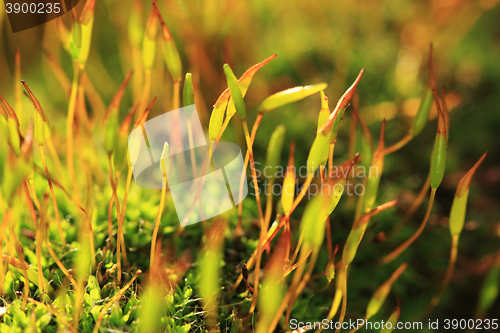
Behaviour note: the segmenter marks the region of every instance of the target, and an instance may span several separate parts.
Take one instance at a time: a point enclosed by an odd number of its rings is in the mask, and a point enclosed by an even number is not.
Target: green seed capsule
[[[110,154],[114,151],[118,134],[119,126],[118,109],[113,109],[109,114],[105,127],[105,136],[104,140],[106,152]]]
[[[313,174],[320,166],[325,165],[328,159],[329,155],[330,138],[329,133],[326,134],[322,133],[318,133],[313,143],[308,156],[307,163],[307,168],[308,174]]]
[[[322,243],[324,238],[326,218],[334,211],[343,193],[345,187],[347,175],[356,162],[359,155],[358,155],[353,159],[348,161],[339,169],[344,170],[347,166],[347,171],[344,176],[344,178],[333,178],[327,183],[323,184],[319,192],[307,205],[301,222],[301,232],[304,236],[304,243],[319,247]]]
[[[147,22],[142,44],[142,63],[145,69],[151,69],[153,66],[155,58],[156,48],[157,22],[158,24],[155,8],[153,8],[150,14],[149,18]]]
[[[331,143],[335,143],[338,133],[338,128],[339,130],[340,123],[346,110],[346,108],[338,110],[338,111],[335,117],[332,125],[331,136]]]
[[[214,142],[220,134],[222,127],[225,113],[228,120],[237,112],[232,101],[228,104],[230,97],[229,89],[226,89],[219,97],[214,105],[209,124],[209,137],[210,141]],[[263,67],[278,55],[274,54],[261,62],[251,67],[245,71],[239,79],[238,82],[243,98],[244,97],[253,78],[257,71]],[[225,111],[227,106],[227,112]]]
[[[116,148],[119,129],[119,111],[122,99],[127,85],[133,74],[132,69],[127,75],[120,86],[118,90],[113,97],[103,118],[103,121],[105,125],[105,135],[104,140],[106,152],[110,155],[114,150]],[[128,127],[122,130],[127,133],[129,124],[131,120],[131,116],[130,113],[124,121],[124,124]]]
[[[94,16],[94,12],[95,0],[88,0],[83,8],[82,13],[80,18],[81,26],[81,46],[80,50],[78,54],[78,61],[81,68],[85,67],[90,51],[92,35]]]
[[[11,117],[9,117],[8,122],[8,126],[9,134],[8,134],[10,141],[12,147],[16,155],[19,155],[20,151],[20,139],[18,129],[19,131],[19,126],[15,119]]]
[[[440,106],[439,100],[435,91],[433,89],[434,99],[437,105],[438,113],[438,127],[437,134],[435,140],[431,157],[430,176],[430,182],[432,189],[436,190],[439,186],[444,176],[446,161],[447,139],[447,131],[444,119],[444,116]]]
[[[329,213],[333,212],[336,207],[338,204],[344,191],[346,183],[346,179],[341,179],[339,180],[331,183],[332,189],[331,196],[329,202]]]
[[[273,318],[278,310],[283,299],[284,293],[283,269],[285,260],[285,253],[284,246],[277,245],[279,246],[275,249],[266,266],[266,273],[262,284],[262,288],[259,294],[259,306],[262,314],[259,318],[256,331],[258,333],[266,333],[268,330]]]
[[[174,82],[180,82],[182,78],[182,64],[178,50],[174,40],[157,7],[154,4],[154,9],[155,9],[159,19],[162,27],[163,41],[164,59],[168,70]]]
[[[303,240],[304,244],[320,247],[323,242],[325,233],[325,227],[326,217],[328,216],[327,209],[328,203],[326,194],[322,191],[320,195],[317,195],[309,201],[305,209],[301,222],[301,232],[303,235]]]
[[[220,133],[222,128],[224,118],[225,108],[226,104],[222,104],[224,105],[214,106],[214,107],[211,114],[209,124],[209,137],[210,141],[214,142],[216,140]]]
[[[334,278],[335,276],[335,268],[334,257],[332,257],[332,258],[328,263],[325,270],[325,275],[327,278],[330,283]]]
[[[439,133],[436,137],[432,154],[431,159],[431,166],[430,181],[432,189],[437,189],[439,186],[444,176],[446,159],[446,139],[445,135],[439,135]]]
[[[142,61],[144,68],[148,69],[152,68],[154,63],[156,50],[156,42],[155,40],[151,40],[145,36],[143,40],[142,49]]]
[[[81,24],[79,20],[75,20],[73,24],[72,35],[72,41],[75,45],[76,49],[80,50],[82,43],[82,31]]]
[[[294,102],[298,101],[313,94],[323,90],[327,87],[327,83],[322,83],[318,84],[305,86],[300,86],[288,89],[274,94],[268,97],[264,100],[259,108],[259,113],[264,113],[275,109]]]
[[[323,125],[326,121],[330,115],[330,112],[328,104],[328,99],[325,95],[323,89],[321,92],[320,90],[321,103],[321,107],[318,119],[318,123],[317,130],[319,130]]]
[[[228,64],[224,64],[224,70],[226,77],[230,93],[231,93],[231,98],[233,101],[239,118],[245,121],[246,117],[246,108],[241,91],[236,78],[233,72]]]
[[[169,143],[165,142],[162,150],[161,159],[161,170],[162,174],[166,177],[169,171],[170,167],[169,147]]]
[[[190,73],[186,73],[184,85],[183,94],[183,105],[184,107],[195,104],[194,101],[194,92],[192,78],[192,74]]]
[[[426,88],[424,93],[421,99],[421,102],[417,112],[414,117],[410,130],[409,134],[413,137],[417,136],[423,129],[427,123],[432,106],[433,100],[433,94],[432,89]]]
[[[132,45],[136,47],[140,45],[144,31],[142,14],[143,12],[142,2],[139,0],[134,0],[132,9],[130,13],[128,28],[128,35],[129,41]]]
[[[380,135],[379,144],[373,156],[370,167],[369,166],[368,176],[365,193],[363,197],[364,202],[363,207],[365,212],[371,209],[375,202],[384,165],[384,151],[383,153],[385,147],[384,143],[385,131],[385,118],[382,124],[382,126]]]
[[[349,104],[350,101],[354,95],[356,88],[360,81],[364,73],[364,69],[362,69],[354,82],[346,91],[341,97],[337,103],[336,107],[332,112],[327,120],[323,125],[318,131],[318,132],[324,132],[324,133],[328,132],[333,131],[334,123],[338,124],[335,130],[336,131],[338,130],[338,126],[345,110]]]
[[[121,170],[123,167],[125,163],[126,157],[127,159],[128,137],[128,132],[125,132],[119,131],[117,140],[116,140],[114,152],[114,165],[117,170]]]
[[[70,44],[71,52],[73,59],[77,59],[79,54],[82,43],[82,30],[80,21],[77,18],[73,23],[71,34],[71,40]]]
[[[293,206],[293,202],[295,195],[295,189],[296,179],[293,172],[294,171],[286,173],[283,183],[283,189],[281,198],[281,202],[283,210],[285,214],[285,215],[289,215],[292,207]]]
[[[398,304],[387,321],[385,326],[381,331],[381,333],[391,333],[394,329],[399,319],[400,314],[400,310],[399,299],[398,300]],[[388,324],[390,323],[391,325]]]
[[[467,201],[469,192],[469,185],[472,177],[477,169],[484,159],[488,153],[485,153],[467,173],[463,176],[458,185],[456,191],[454,199],[451,208],[449,222],[450,232],[452,236],[459,236],[463,228],[465,219]]]
[[[290,213],[292,207],[295,195],[295,189],[296,179],[294,161],[294,155],[295,145],[292,143],[290,146],[290,153],[289,160],[283,183],[281,199],[281,204],[284,212],[287,217]]]
[[[388,280],[383,283],[375,292],[369,302],[367,307],[366,318],[369,319],[379,311],[386,299],[393,285],[403,272],[404,272],[408,265],[407,263],[402,263],[398,268],[391,276]]]
[[[175,82],[180,82],[182,78],[182,64],[179,53],[174,40],[170,39],[171,40],[164,40],[163,46],[164,54],[164,59],[170,74]]]
[[[468,195],[469,191],[467,190],[463,196],[455,196],[453,201],[452,206],[450,213],[449,224],[451,236],[455,236],[460,235],[464,225]]]
[[[421,99],[421,102],[416,114],[413,119],[413,121],[409,131],[409,136],[413,137],[417,136],[423,129],[428,120],[430,112],[432,107],[433,99],[433,91],[436,87],[436,81],[434,69],[433,52],[433,48],[431,43],[430,47],[428,64],[429,68],[429,74],[428,83],[426,88]]]
[[[35,123],[34,128],[35,134],[35,138],[39,146],[43,146],[45,139],[45,122],[46,118],[42,108],[39,102],[32,92],[28,86],[25,81],[21,81],[25,88],[35,109],[34,115]]]
[[[393,200],[377,207],[374,209],[362,215],[354,224],[349,234],[345,244],[342,257],[344,266],[347,266],[351,263],[355,256],[359,245],[365,233],[368,223],[372,217],[380,212],[393,206],[397,203],[397,200]]]
[[[487,274],[482,288],[479,296],[478,307],[477,311],[480,317],[484,316],[494,304],[500,293],[500,252],[497,256],[496,261],[489,270]]]
[[[277,168],[278,168],[280,164],[281,154],[285,136],[286,129],[284,125],[279,125],[274,131],[271,136],[268,147],[266,157],[266,168],[271,169],[265,174],[269,175],[270,173],[269,181],[273,183],[277,172]]]
[[[443,180],[446,163],[446,136],[438,134],[434,143],[434,149],[432,150],[431,163],[431,186],[433,189],[437,189]]]

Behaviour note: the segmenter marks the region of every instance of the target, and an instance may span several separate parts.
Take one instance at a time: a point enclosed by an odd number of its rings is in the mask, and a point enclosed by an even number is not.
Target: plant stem
[[[328,315],[327,318],[329,321],[333,319],[333,318],[336,314],[340,305],[343,295],[342,291],[339,289],[337,289],[335,293],[333,302],[332,303],[332,307],[331,307]],[[319,333],[323,330],[321,329],[320,329],[315,332],[318,333]]]
[[[36,191],[35,191],[33,179],[29,180],[28,178],[26,182],[28,186],[28,188],[27,188],[29,195],[33,201],[38,211],[39,209],[40,211],[41,207],[40,203],[36,195]]]
[[[354,222],[358,220],[361,215],[365,213],[365,212],[362,211],[363,207],[363,200],[365,191],[362,191],[364,192],[360,195],[358,197],[356,204],[354,219]],[[367,189],[366,188],[367,180],[369,178],[365,177],[364,177],[362,181],[363,188]]]
[[[255,270],[256,274],[259,274],[262,254],[266,246],[267,242],[261,243],[261,240],[264,241],[266,237],[269,226],[272,210],[273,197],[272,193],[273,181],[271,181],[268,187],[268,193],[266,193],[266,204],[264,220],[259,237],[259,245],[257,248],[257,253],[256,268]],[[258,291],[258,286],[256,289],[255,287],[258,283],[259,279],[255,277],[254,281],[256,281],[254,285],[254,296],[251,309],[250,310],[251,314],[255,308],[257,299],[255,295]],[[271,235],[270,240],[273,236]],[[279,229],[277,228],[275,232]]]
[[[419,236],[425,227],[430,215],[434,200],[436,191],[436,189],[431,189],[431,192],[427,210],[423,220],[417,231],[410,238],[391,253],[383,258],[381,262],[385,264],[389,263],[396,258],[414,242]]]
[[[336,333],[339,333],[346,313],[347,293],[347,273],[348,265],[343,264],[341,268],[340,269],[344,268],[344,272],[342,282],[341,280],[342,286],[342,308],[341,313],[339,318],[340,326],[336,331]]]
[[[114,200],[114,196],[112,196],[110,200],[110,202],[108,206],[108,238],[110,242],[112,238],[112,211]]]
[[[328,166],[327,173],[328,179],[332,177],[333,169],[334,165],[333,164],[333,156],[335,145],[335,143],[330,143],[329,152]]]
[[[331,228],[330,217],[329,215],[326,219],[325,227],[326,229],[326,234],[327,244],[328,254],[329,262],[332,258],[333,254],[333,248],[331,236]]]
[[[166,193],[167,185],[167,179],[165,175],[164,176],[165,187],[162,188],[160,202],[157,215],[155,222],[152,238],[150,257],[150,271],[154,265],[156,248],[156,244],[157,236],[160,224],[162,214],[164,207]]]
[[[136,117],[141,114],[146,108],[148,104],[149,97],[151,88],[151,71],[150,67],[145,69],[144,85],[142,93],[141,101],[138,108],[139,112],[134,116]]]
[[[319,252],[318,249],[314,249],[312,253],[311,258],[309,262],[309,266],[306,272],[298,286],[294,289],[293,287],[294,293],[290,302],[289,303],[287,311],[285,318],[285,323],[288,323],[293,306],[298,296],[301,294],[307,283],[310,279],[314,268],[316,263],[317,257]]]
[[[246,120],[242,120],[242,123],[245,137],[247,144],[247,150],[249,155],[250,165],[255,192],[261,227],[260,235],[259,236],[259,240],[256,264],[254,272],[254,292],[253,296],[252,305],[250,309],[251,314],[255,308],[258,294],[259,284],[260,265],[261,257],[258,252],[260,252],[264,242],[264,238],[267,231],[265,228],[265,219],[263,215],[261,203],[260,198],[260,191],[258,187],[258,182],[255,168],[252,145],[251,139],[249,134],[248,127]]]
[[[180,108],[180,82],[178,81],[174,81],[173,84],[173,109],[175,110]]]
[[[51,256],[56,264],[63,273],[69,280],[73,285],[73,286],[77,286],[77,282],[62,263],[53,250],[50,244],[50,242],[48,238],[47,233],[45,233],[45,243],[48,251]]]
[[[36,213],[31,200],[28,189],[27,182],[24,182],[22,186],[23,187],[23,191],[25,194],[26,200],[26,204],[27,204],[33,221],[33,225],[35,230],[37,229],[37,220]]]
[[[417,197],[413,202],[409,209],[406,212],[401,222],[398,223],[390,233],[389,235],[388,233],[388,238],[398,233],[404,226],[412,217],[416,211],[420,206],[425,198],[430,187],[430,171],[425,182],[420,192]]]
[[[25,181],[23,185],[25,192],[28,205],[31,213],[35,228],[35,236],[36,248],[35,246],[37,265],[37,270],[38,286],[40,295],[43,296],[45,287],[43,281],[44,281],[43,272],[41,264],[41,256],[43,236],[43,225],[46,213],[47,208],[45,202],[41,207],[40,221],[38,224],[36,214],[34,210],[33,204],[29,195],[28,191],[28,187]]]
[[[309,173],[305,181],[293,203],[290,211],[290,215],[293,212],[305,195],[306,192],[308,188],[312,181],[313,177],[313,173]]]
[[[412,135],[408,134],[405,136],[399,141],[391,146],[388,147],[384,149],[383,154],[386,155],[387,155],[394,152],[398,150],[404,146],[413,138]]]
[[[73,79],[69,103],[67,115],[66,134],[67,154],[66,158],[69,177],[72,185],[74,194],[78,197],[77,190],[77,185],[74,173],[73,146],[74,148],[73,133],[73,129],[75,113],[78,92],[79,82],[79,71],[80,71],[77,59],[73,63]]]
[[[284,232],[286,239],[285,259],[285,265],[287,268],[290,262],[290,257],[291,237],[291,232],[289,216],[287,215],[285,218]]]
[[[115,203],[117,220],[119,220],[121,215],[120,212],[120,207],[119,200],[117,194],[117,187],[115,182],[113,178],[113,172],[111,158],[111,153],[108,156],[108,166],[110,182],[112,189],[112,199]],[[120,231],[117,234],[117,244],[116,242],[117,250],[117,278],[119,284],[121,280],[121,244]],[[112,207],[110,202],[110,208],[108,212],[108,234],[109,232],[110,221],[111,215],[111,211]]]
[[[242,199],[244,186],[245,177],[245,173],[242,173],[240,184],[239,193],[238,216],[238,222],[237,229],[241,230],[242,226]],[[259,113],[252,128],[251,136],[250,137],[252,147],[255,140],[256,133],[263,117],[264,113]],[[245,157],[244,166],[245,171],[249,162],[249,152],[248,149]],[[218,138],[219,139],[223,132],[226,127],[223,127],[220,134]]]
[[[91,254],[92,266],[92,267],[96,268],[96,260],[94,242],[93,230],[91,221],[91,217],[90,208],[85,215],[85,220],[87,223],[87,228],[89,235],[89,246]]]
[[[288,292],[287,293],[283,299],[269,326],[268,332],[273,332],[289,303],[289,301],[293,294],[294,290],[293,288],[289,288]],[[311,252],[310,251],[304,255],[304,259],[308,259],[307,258]],[[301,265],[305,264],[305,260],[302,260],[300,264]]]
[[[295,250],[293,256],[290,261],[291,263],[295,262],[296,259],[302,244],[303,240],[303,233],[301,233],[299,237],[299,238],[296,249]]]
[[[194,148],[194,140],[192,127],[192,123],[190,118],[188,118],[187,121],[187,127],[189,144],[190,154],[191,163],[193,176],[193,179],[196,178],[196,173],[197,175],[196,168],[196,158]],[[211,157],[211,152],[210,155]]]
[[[57,203],[53,186],[51,181],[51,177],[48,169],[47,166],[44,153],[44,148],[43,146],[39,146],[42,162],[47,178],[48,183],[49,185],[50,193],[54,208],[54,211],[56,219],[58,229],[61,241],[64,247],[66,244],[66,242],[60,219],[60,217]]]
[[[131,182],[133,171],[132,167],[129,164],[128,168],[126,184],[122,207],[120,213],[120,217],[118,221],[118,232],[120,236],[122,249],[123,251],[123,259],[126,266],[127,264],[127,255],[126,250],[123,233],[123,224],[128,200],[128,196],[131,184]]]
[[[4,258],[3,257],[3,242],[6,237],[6,226],[8,222],[9,219],[10,209],[5,210],[2,203],[3,212],[3,216],[2,223],[0,227],[0,257]],[[0,296],[3,296],[5,275],[3,259],[0,263]]]
[[[450,255],[449,262],[445,276],[441,286],[438,292],[432,299],[430,303],[430,307],[429,311],[435,308],[438,304],[446,288],[450,281],[453,274],[456,261],[457,257],[459,235],[452,235],[452,243]]]
[[[247,269],[251,269],[252,268],[256,258],[257,254],[258,248],[256,248],[250,257],[246,264],[247,265]],[[243,274],[242,276],[241,272],[238,278],[234,284],[232,290],[233,293],[239,285],[243,279]],[[279,229],[280,227],[278,226],[273,234],[269,235],[264,244],[264,248],[267,244],[275,235]]]
[[[63,178],[64,182],[65,184],[66,182],[64,177],[64,173],[57,152],[55,148],[52,140],[50,136],[47,136],[45,140],[46,143],[55,166],[57,170],[58,175]]]
[[[43,270],[41,265],[42,249],[43,241],[44,237],[43,232],[44,234],[45,226],[44,228],[45,223],[47,207],[46,200],[42,204],[42,211],[40,215],[40,221],[36,229],[36,234],[35,238],[36,242],[36,250],[37,266],[38,284],[40,295],[43,296],[45,287],[44,282]],[[43,299],[43,297],[40,298]]]
[[[20,53],[19,49],[16,49],[15,54],[15,63],[14,80],[15,78],[14,84],[15,106],[16,113],[20,124],[22,129],[23,121],[24,119],[22,97],[21,70],[21,62]]]

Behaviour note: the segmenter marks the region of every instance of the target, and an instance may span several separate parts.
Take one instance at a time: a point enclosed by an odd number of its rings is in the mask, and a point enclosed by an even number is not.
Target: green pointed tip
[[[229,90],[239,118],[243,120],[246,119],[246,108],[240,88],[238,84],[237,79],[232,70],[228,64],[224,64],[223,66],[227,81]]]
[[[164,160],[168,158],[169,154],[169,146],[168,142],[165,142],[163,148],[161,156],[161,159]]]

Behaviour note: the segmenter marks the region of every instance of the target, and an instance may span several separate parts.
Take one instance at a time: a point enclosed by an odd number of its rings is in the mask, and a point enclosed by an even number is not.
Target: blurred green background
[[[159,0],[158,4],[177,43],[186,70],[193,73],[196,105],[206,130],[213,103],[227,86],[221,64],[229,63],[238,77],[250,66],[275,53],[279,56],[256,75],[245,98],[251,123],[263,98],[273,93],[293,86],[324,82],[329,84],[325,92],[333,105],[363,67],[366,71],[358,88],[361,115],[377,139],[383,117],[387,119],[386,145],[393,144],[406,134],[427,81],[427,59],[429,43],[434,43],[437,86],[446,85],[451,121],[446,174],[438,193],[430,224],[417,242],[393,265],[376,268],[375,258],[380,257],[412,234],[425,212],[422,206],[409,225],[383,246],[364,242],[350,274],[348,317],[361,317],[370,296],[402,260],[410,260],[410,267],[392,290],[402,301],[402,320],[416,319],[442,278],[447,264],[450,242],[447,219],[458,180],[486,150],[490,153],[472,181],[467,215],[466,230],[462,235],[457,267],[449,288],[433,317],[471,319],[485,273],[500,242],[500,21],[500,7],[497,0],[448,0],[276,1],[209,1]],[[9,102],[14,100],[14,53],[20,49],[23,79],[30,83],[52,124],[56,141],[64,152],[65,117],[68,95],[47,59],[53,55],[68,78],[72,77],[71,58],[59,45],[56,22],[13,34],[3,8],[0,12],[0,92]],[[135,10],[145,23],[151,6],[148,2],[133,1],[97,0],[92,47],[86,70],[89,78],[104,103],[86,100],[90,117],[100,118],[127,71],[134,68],[129,36],[130,11]],[[424,132],[399,151],[387,157],[378,202],[400,198],[397,212],[380,214],[369,234],[392,230],[416,195],[428,172],[430,154],[436,130],[435,110]],[[280,123],[287,127],[286,142],[294,141],[297,145],[296,166],[304,165],[315,134],[320,101],[316,95],[266,115],[257,135],[255,146],[256,160],[263,162],[271,131]],[[333,296],[333,288],[317,296],[314,291],[322,288],[322,279],[300,299],[291,317],[306,319],[324,319]],[[171,110],[171,79],[162,66],[162,50],[158,47],[151,94],[159,97],[151,116]],[[345,198],[332,222],[332,237],[334,244],[343,244],[352,223],[352,202]],[[334,154],[338,163],[346,159],[351,112],[347,110]],[[245,147],[240,125],[235,118],[223,138]],[[23,98],[23,121],[25,125],[33,113],[28,99]],[[138,97],[126,93],[122,109],[123,115]],[[394,306],[386,306],[377,319],[386,319]],[[323,256],[319,261],[316,273],[320,274],[327,258]],[[133,85],[141,86],[141,76],[137,74]],[[291,226],[298,228],[300,218],[296,216]],[[500,313],[498,299],[492,315]],[[71,17],[67,13],[63,19],[69,24]],[[0,146],[0,156],[4,156],[6,149]],[[288,151],[286,147],[282,160],[283,165]],[[372,250],[380,248],[380,256]]]

